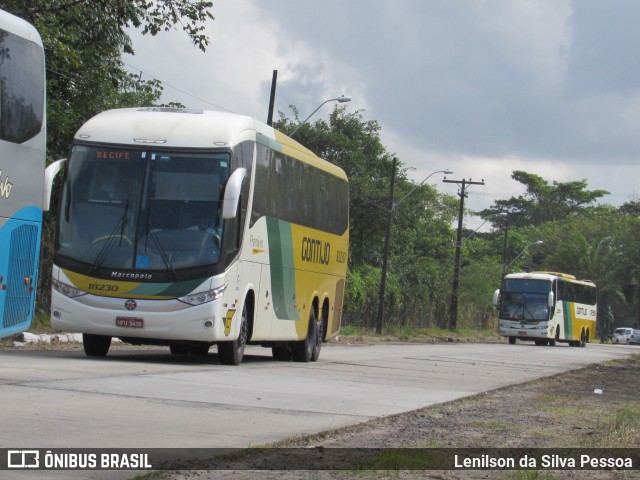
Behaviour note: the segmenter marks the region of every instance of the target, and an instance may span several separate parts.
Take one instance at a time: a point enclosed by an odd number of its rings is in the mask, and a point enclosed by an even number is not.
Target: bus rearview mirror
[[[43,206],[43,211],[50,211],[50,206],[51,198],[53,187],[53,182],[55,178],[60,171],[64,166],[66,159],[60,159],[50,164],[45,170],[44,185]]]
[[[498,305],[499,298],[500,294],[500,289],[496,289],[494,292],[492,301],[493,305],[497,307]]]
[[[228,180],[225,188],[223,204],[223,219],[232,219],[236,217],[238,204],[241,192],[242,184],[247,172],[245,168],[237,168],[231,175]]]

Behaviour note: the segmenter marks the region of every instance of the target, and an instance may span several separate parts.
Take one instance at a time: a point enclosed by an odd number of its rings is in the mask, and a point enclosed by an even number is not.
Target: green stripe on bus
[[[564,339],[573,339],[572,324],[572,320],[571,303],[567,301],[562,301],[564,322]]]
[[[294,263],[291,224],[267,217],[267,227],[269,247],[272,299],[276,318],[283,320],[299,320],[297,309],[295,305],[295,291],[296,281]]]

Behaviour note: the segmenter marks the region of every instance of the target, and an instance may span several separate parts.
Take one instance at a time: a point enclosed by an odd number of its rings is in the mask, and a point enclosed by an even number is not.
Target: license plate
[[[128,328],[144,328],[144,322],[143,318],[137,317],[125,317],[117,316],[116,319],[116,326]]]
[[[523,336],[527,336],[527,332],[525,331],[518,331],[518,335]]]

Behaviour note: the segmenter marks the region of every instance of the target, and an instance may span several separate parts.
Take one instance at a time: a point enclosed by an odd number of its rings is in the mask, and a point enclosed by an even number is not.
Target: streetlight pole
[[[462,233],[464,206],[464,200],[466,195],[465,190],[467,185],[484,185],[484,179],[480,182],[474,182],[470,180],[450,180],[444,179],[443,182],[448,183],[456,183],[460,184],[460,198],[457,233],[454,266],[454,270],[451,301],[450,308],[449,329],[453,331],[456,329],[457,320],[458,298],[460,263],[462,239]]]
[[[330,99],[323,102],[307,117],[295,128],[293,132],[289,134],[289,137],[293,137],[298,130],[324,105],[329,102],[336,101],[339,103],[346,103],[351,101],[351,97],[346,96],[342,95],[342,96],[335,98]]]
[[[376,333],[381,335],[382,331],[385,293],[386,291],[386,281],[391,232],[393,213],[397,206],[413,193],[433,175],[437,173],[449,174],[454,173],[448,169],[436,171],[430,174],[397,202],[394,202],[394,192],[397,158],[394,157],[390,188],[389,206],[384,248],[381,278],[379,293],[379,300],[376,325]]]
[[[394,156],[393,161],[392,173],[390,187],[389,207],[387,224],[385,238],[380,286],[379,293],[379,300],[376,327],[376,333],[381,335],[382,331],[383,317],[387,270],[390,243],[390,239],[393,215],[394,207],[394,191],[396,172],[397,158]]]

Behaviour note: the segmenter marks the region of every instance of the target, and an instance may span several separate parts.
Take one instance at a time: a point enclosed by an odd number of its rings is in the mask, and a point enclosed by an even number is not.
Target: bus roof
[[[0,29],[4,30],[8,32],[31,41],[42,47],[42,40],[36,28],[25,20],[14,15],[4,10],[0,10]]]
[[[549,281],[560,278],[573,282],[591,285],[595,286],[593,282],[589,280],[577,280],[575,276],[568,274],[556,272],[549,272],[543,271],[541,272],[522,272],[509,274],[505,276],[505,279],[522,279],[545,280]]]
[[[244,141],[251,140],[298,159],[346,180],[346,175],[342,169],[320,158],[308,149],[275,129],[248,116],[226,112],[176,108],[145,107],[108,110],[98,114],[90,119],[76,132],[75,141],[96,142],[117,145],[155,146],[157,148],[187,148],[203,149],[230,148]]]

